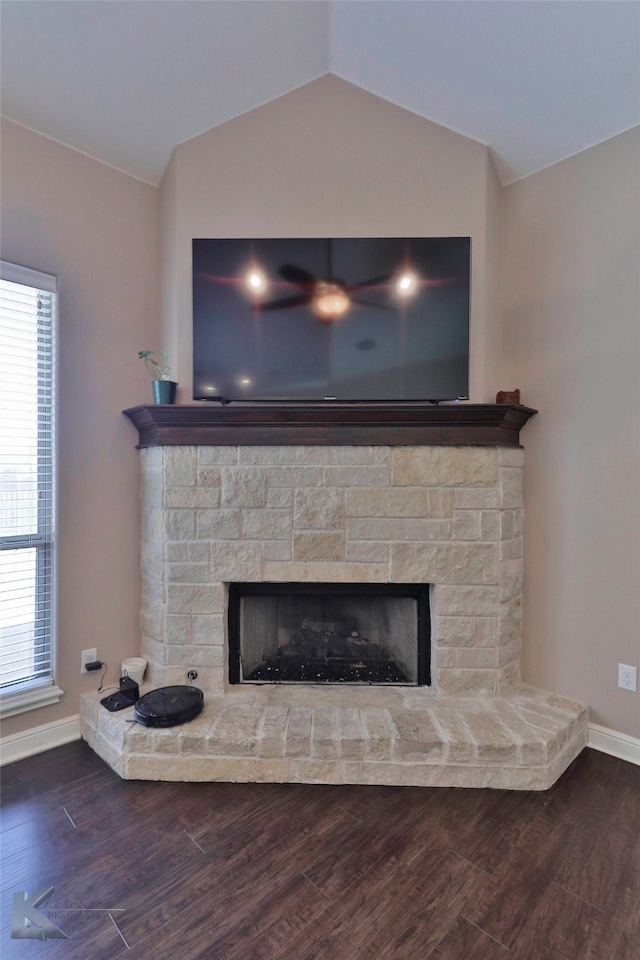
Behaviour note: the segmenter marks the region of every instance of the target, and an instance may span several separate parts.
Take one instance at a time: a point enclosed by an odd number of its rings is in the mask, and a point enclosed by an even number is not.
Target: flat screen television
[[[470,274],[471,241],[467,236],[442,238],[238,239],[193,239],[193,396],[195,400],[270,402],[357,402],[448,401],[468,398]]]

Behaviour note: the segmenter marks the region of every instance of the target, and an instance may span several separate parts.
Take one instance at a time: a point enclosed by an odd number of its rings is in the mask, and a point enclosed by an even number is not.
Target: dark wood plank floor
[[[122,781],[81,741],[5,767],[2,774],[2,912],[0,952],[4,960],[113,960],[421,960],[637,960],[640,956],[640,768],[587,749],[551,790],[545,793],[423,788],[257,784],[177,784]],[[53,888],[53,893],[41,909],[70,939],[20,940],[11,937],[13,893]]]

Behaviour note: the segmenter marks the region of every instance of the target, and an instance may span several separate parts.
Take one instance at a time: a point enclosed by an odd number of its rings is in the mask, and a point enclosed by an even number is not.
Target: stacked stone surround
[[[196,667],[204,693],[223,693],[226,688],[226,584],[233,582],[308,582],[429,583],[433,585],[433,691],[440,694],[496,695],[519,682],[522,572],[522,449],[505,447],[254,447],[164,446],[141,451],[143,463],[143,562],[142,653],[150,662],[149,679],[156,683],[184,683],[188,666]]]
[[[521,686],[520,668],[523,525],[522,485],[523,449],[511,446],[177,446],[142,449],[142,653],[149,661],[147,680],[152,687],[185,683],[188,668],[196,669],[207,707],[199,720],[172,730],[152,731],[127,722],[125,715],[108,715],[90,695],[83,702],[83,735],[123,776],[134,778],[436,784],[546,788],[587,742],[587,715],[584,707]],[[432,687],[410,688],[228,685],[226,620],[228,584],[232,582],[387,583],[430,583],[432,611]]]

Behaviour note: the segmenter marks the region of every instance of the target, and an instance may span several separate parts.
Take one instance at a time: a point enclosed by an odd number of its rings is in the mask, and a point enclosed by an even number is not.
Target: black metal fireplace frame
[[[360,583],[249,582],[228,584],[228,620],[229,682],[233,685],[243,683],[241,665],[240,632],[240,612],[241,600],[248,596],[270,596],[285,592],[290,594],[319,596],[328,593],[335,595],[351,595],[408,597],[417,600],[417,639],[418,649],[417,682],[411,686],[431,686],[431,624],[429,594],[429,584]],[[251,681],[249,682],[277,683],[277,681]],[[317,681],[322,685],[327,685],[327,681]],[[356,685],[367,685],[363,682]],[[394,684],[379,684],[386,686]]]

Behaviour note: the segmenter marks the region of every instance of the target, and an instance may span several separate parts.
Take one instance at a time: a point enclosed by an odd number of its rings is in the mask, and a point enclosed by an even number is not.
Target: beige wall
[[[96,647],[109,668],[105,682],[117,683],[121,658],[139,650],[139,469],[135,432],[121,409],[151,399],[148,381],[137,358],[137,350],[156,347],[159,312],[158,260],[159,208],[158,190],[10,122],[2,122],[2,259],[58,275],[59,288],[58,569],[58,638],[57,681],[66,694],[58,704],[6,719],[2,725],[2,736],[78,714],[80,692],[96,689],[100,674],[80,676],[81,649]]]
[[[487,148],[367,93],[337,77],[326,76],[177,147],[162,184],[166,342],[176,351],[180,385],[179,401],[190,402],[192,377],[191,302],[191,241],[193,237],[256,236],[471,236],[473,257],[471,335],[472,353],[470,396],[477,402],[492,400],[503,385],[487,381],[484,344],[497,320],[490,281],[496,273],[499,202],[498,183]]]
[[[522,434],[526,452],[525,487],[525,591],[523,673],[528,682],[588,702],[593,722],[640,738],[640,695],[617,689],[617,663],[640,664],[640,129],[635,129],[515,184],[504,190],[504,304],[503,359],[504,381],[521,388],[524,402],[539,409]]]

